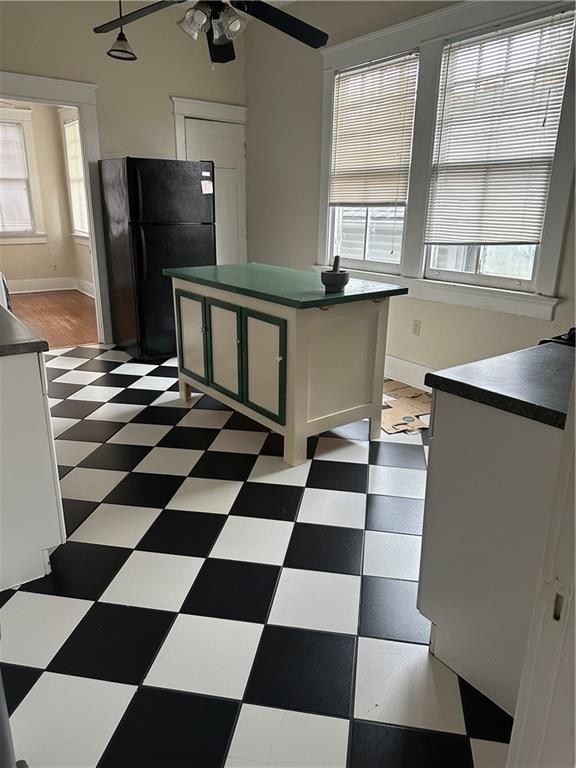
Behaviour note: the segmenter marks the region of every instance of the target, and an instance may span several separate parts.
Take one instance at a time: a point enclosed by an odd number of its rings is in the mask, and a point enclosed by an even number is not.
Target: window
[[[15,122],[0,122],[0,233],[14,234],[35,233],[34,220],[32,208],[24,132],[22,124]]]
[[[336,75],[335,83],[329,201],[330,209],[330,255],[339,254],[342,258],[378,263],[378,267],[386,266],[387,271],[397,271],[400,264],[405,209],[408,189],[418,69],[418,56],[411,53],[396,58],[341,72]]]
[[[80,132],[79,119],[64,120],[63,129],[66,157],[66,162],[71,211],[74,234],[85,237],[89,235],[88,213]]]
[[[447,45],[443,54],[425,237],[428,277],[506,286],[510,282],[526,290],[531,288],[538,250],[540,246],[569,60],[573,21],[570,15],[559,15]]]

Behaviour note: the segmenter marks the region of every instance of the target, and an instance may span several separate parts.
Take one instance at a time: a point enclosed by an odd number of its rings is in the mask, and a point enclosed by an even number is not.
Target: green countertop
[[[318,272],[293,269],[259,263],[246,264],[163,269],[163,275],[216,288],[225,291],[249,296],[271,302],[301,309],[336,304],[374,299],[406,294],[408,289],[390,284],[351,279],[343,292],[326,294]]]

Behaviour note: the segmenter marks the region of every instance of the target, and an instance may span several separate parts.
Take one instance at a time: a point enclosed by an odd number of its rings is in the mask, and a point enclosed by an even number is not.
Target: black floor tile
[[[106,350],[98,347],[82,346],[77,346],[64,353],[63,353],[62,357],[69,357],[91,359],[96,357],[102,354]]]
[[[136,389],[126,389],[113,397],[109,402],[116,403],[135,404],[148,405],[158,398],[159,394],[157,390]]]
[[[76,370],[83,371],[99,372],[103,374],[109,373],[119,366],[120,362],[114,361],[91,359],[76,368]]]
[[[311,488],[346,491],[365,493],[367,489],[368,468],[365,464],[319,460],[313,460],[310,469],[306,485]]]
[[[227,429],[232,429],[252,431],[267,432],[269,431],[267,427],[238,412],[233,412],[232,416],[227,420],[225,427]],[[197,407],[202,409],[202,399]]]
[[[290,542],[284,563],[286,567],[342,573],[357,575],[361,574],[361,569],[363,538],[363,531],[354,529],[303,523],[296,523]]]
[[[48,396],[52,398],[61,399],[65,399],[83,388],[83,385],[72,384],[57,382],[50,382],[49,379],[48,388]]]
[[[229,514],[247,517],[263,518],[293,522],[296,518],[301,501],[304,489],[296,486],[285,486],[276,484],[256,483],[247,482],[242,487],[231,509]]]
[[[98,765],[98,768],[117,768],[121,766],[138,766],[142,768],[167,768],[175,766],[195,766],[199,768],[220,768],[223,764],[240,705],[238,702],[172,691],[143,687],[137,691]]]
[[[228,452],[206,451],[194,466],[190,473],[190,477],[195,477],[224,480],[243,481],[247,480],[257,459],[257,455]]]
[[[367,498],[367,506],[366,529],[370,530],[409,534],[422,535],[424,508],[424,500],[408,498],[369,494]]]
[[[63,508],[67,538],[83,523],[99,504],[95,502],[67,499],[63,499]]]
[[[52,367],[53,366],[45,368],[46,377],[48,382],[52,382],[55,379],[67,373],[69,369],[60,368]]]
[[[426,465],[424,449],[421,445],[405,445],[400,443],[390,442],[380,442],[376,441],[370,443],[369,456],[369,464],[374,465],[420,469],[426,469]]]
[[[136,685],[141,683],[172,624],[175,614],[164,611],[102,603],[95,603],[55,656],[47,669],[54,672]]]
[[[417,582],[405,581],[369,576],[363,576],[362,581],[360,616],[360,635],[370,637],[412,643],[428,644],[430,637],[430,623],[416,608],[418,586]]]
[[[350,716],[353,667],[356,639],[352,636],[267,625],[264,629],[244,698],[249,703],[314,713],[346,717]]]
[[[147,374],[147,376],[170,378],[178,380],[178,371],[177,367],[173,366],[163,366],[161,365],[156,368]]]
[[[184,613],[236,620],[262,623],[266,621],[280,570],[277,566],[218,559],[206,559],[180,611]]]
[[[91,600],[98,600],[99,598],[131,554],[131,549],[69,541],[57,548],[50,556],[52,572],[48,575],[27,583],[21,587],[22,591],[54,595],[58,596]]]
[[[136,472],[132,472],[123,479],[104,499],[105,503],[120,504],[158,508],[164,508],[174,495],[185,478],[158,474],[151,474]]]
[[[91,382],[91,386],[123,387],[128,387],[133,383],[137,381],[141,376],[130,375],[110,373],[105,373],[100,377]]]
[[[69,472],[71,472],[74,467],[70,466],[68,466],[58,465],[58,476],[61,481]]]
[[[513,724],[513,718],[483,694],[464,680],[459,677],[459,684],[467,735],[471,738],[497,742],[509,743]]]
[[[199,409],[208,410],[219,410],[232,411],[233,409],[229,406],[225,404],[220,401],[215,399],[208,395],[204,395],[204,396],[200,398],[196,406],[195,407]]]
[[[206,557],[212,548],[226,520],[226,516],[217,514],[187,512],[176,510],[165,510],[160,514],[139,543],[136,549],[146,551],[191,556]]]
[[[428,731],[357,721],[353,721],[351,739],[350,757],[348,764],[349,768],[373,768],[382,766],[388,768],[473,768],[473,760],[469,740],[464,736],[435,731]]]
[[[156,406],[149,406],[139,413],[136,417],[132,419],[132,423],[142,423],[166,425],[175,425],[182,420],[188,411],[186,409],[178,407]]]
[[[84,418],[102,406],[101,402],[74,400],[65,400],[51,407],[51,416],[56,417],[82,419]]]
[[[320,436],[327,437],[335,437],[344,439],[361,440],[369,440],[369,420],[363,420],[344,425],[325,432]]]
[[[11,715],[33,686],[42,674],[43,670],[32,667],[0,663],[0,670],[4,686],[9,717]]]
[[[283,436],[277,433],[270,433],[267,437],[260,452],[260,455],[265,455],[282,457],[284,452],[284,440]],[[318,441],[318,436],[313,436],[308,438],[307,443],[307,458],[312,459],[314,455]]]
[[[426,446],[429,446],[430,440],[430,432],[429,428],[425,428],[420,431],[420,433],[422,440],[422,444]]]
[[[16,590],[11,589],[8,589],[0,591],[0,608],[7,603],[10,598],[16,593]]]
[[[102,421],[98,420],[84,420],[76,424],[58,436],[58,439],[79,441],[96,442],[104,443],[126,425],[122,423]]]
[[[166,447],[205,450],[212,444],[212,443],[219,433],[219,429],[209,429],[186,427],[175,427],[167,433],[158,444],[158,447]]]
[[[124,471],[132,471],[153,448],[149,446],[126,445],[122,444],[107,443],[102,445],[82,461],[78,466],[84,468],[102,469]]]

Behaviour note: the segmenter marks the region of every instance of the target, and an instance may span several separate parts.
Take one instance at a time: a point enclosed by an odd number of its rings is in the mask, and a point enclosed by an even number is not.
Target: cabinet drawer
[[[175,293],[176,323],[178,336],[179,366],[180,370],[187,375],[203,383],[208,383],[208,358],[207,353],[204,297],[176,288]]]
[[[261,414],[283,425],[285,424],[286,401],[286,355],[287,325],[286,320],[244,308],[242,312],[243,391],[243,402],[249,407]]]

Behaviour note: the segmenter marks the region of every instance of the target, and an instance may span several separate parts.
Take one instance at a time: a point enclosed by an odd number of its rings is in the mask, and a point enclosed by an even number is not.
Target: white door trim
[[[247,108],[242,106],[211,102],[177,97],[171,97],[173,104],[173,112],[175,120],[176,150],[176,159],[186,159],[185,118],[192,118],[241,124],[246,124]]]
[[[96,316],[99,341],[105,343],[112,343],[112,335],[102,213],[98,162],[101,156],[98,129],[96,102],[96,91],[98,86],[94,84],[0,71],[0,94],[2,98],[36,102],[47,104],[73,106],[78,108],[82,141],[85,176],[88,182],[87,189],[90,226],[90,240],[94,278]]]

